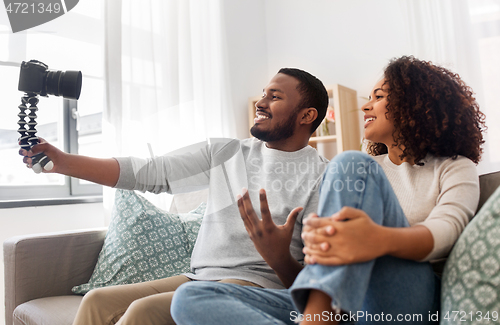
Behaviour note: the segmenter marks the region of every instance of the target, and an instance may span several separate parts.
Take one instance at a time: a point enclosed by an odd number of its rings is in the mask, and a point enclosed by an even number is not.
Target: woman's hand
[[[340,265],[357,263],[369,261],[386,254],[387,250],[384,238],[384,227],[376,224],[364,211],[348,207],[344,207],[337,213],[329,217],[320,218],[314,214],[305,219],[302,235],[305,244],[304,251],[306,263],[310,264],[335,265]]]

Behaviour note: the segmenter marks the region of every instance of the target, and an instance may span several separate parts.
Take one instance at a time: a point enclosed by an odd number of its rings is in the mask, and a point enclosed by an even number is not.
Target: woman
[[[478,177],[475,166],[480,158],[483,144],[484,116],[480,111],[471,91],[457,75],[441,67],[410,57],[403,57],[391,61],[385,70],[383,79],[376,84],[367,103],[361,108],[365,114],[364,132],[370,156],[357,152],[344,152],[330,162],[321,185],[318,214],[306,219],[303,232],[305,260],[308,264],[298,275],[289,291],[264,290],[226,286],[189,284],[175,295],[172,311],[178,324],[195,324],[203,317],[205,323],[229,324],[239,319],[240,324],[292,324],[301,320],[303,324],[345,323],[354,322],[362,324],[391,322],[430,323],[438,319],[440,282],[429,261],[445,257],[474,213],[479,199]],[[198,299],[201,295],[209,299]]]

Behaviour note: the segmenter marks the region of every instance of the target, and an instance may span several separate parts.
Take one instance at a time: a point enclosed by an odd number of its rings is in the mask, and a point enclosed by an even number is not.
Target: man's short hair
[[[293,77],[299,81],[297,88],[302,98],[296,109],[298,110],[311,107],[316,109],[318,113],[316,120],[311,124],[311,134],[313,133],[325,118],[329,101],[328,95],[325,87],[319,79],[307,72],[296,68],[282,68],[277,72]]]

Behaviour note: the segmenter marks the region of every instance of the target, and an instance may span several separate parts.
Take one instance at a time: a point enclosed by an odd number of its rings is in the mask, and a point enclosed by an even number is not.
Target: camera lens
[[[46,84],[46,93],[57,96],[62,96],[68,99],[78,99],[80,95],[82,82],[82,73],[79,71],[48,71],[47,75]]]

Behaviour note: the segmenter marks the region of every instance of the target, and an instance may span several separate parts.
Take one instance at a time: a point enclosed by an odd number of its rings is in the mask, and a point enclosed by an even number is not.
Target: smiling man
[[[290,286],[303,265],[302,241],[300,237],[303,216],[316,211],[318,202],[318,186],[327,163],[307,141],[323,119],[328,105],[328,95],[322,82],[307,72],[298,69],[284,68],[279,71],[264,89],[262,98],[256,103],[256,119],[251,131],[255,138],[242,140],[228,139],[212,139],[177,152],[146,160],[133,157],[102,159],[67,154],[45,142],[32,148],[32,152],[20,151],[29,167],[33,153],[44,152],[55,164],[51,171],[118,188],[143,191],[177,193],[209,187],[207,208],[192,255],[190,273],[149,282],[96,289],[91,291],[84,297],[74,324],[166,324],[174,324],[169,308],[174,292],[181,284],[191,281],[216,281],[270,288],[284,288]],[[262,221],[255,213],[251,222],[239,216],[242,208],[237,197],[243,188],[243,197],[256,203],[255,212],[266,206]]]
[[[256,103],[256,117],[254,120],[254,125],[250,130],[251,134],[258,139],[267,143],[268,148],[274,148],[285,151],[293,151],[306,146],[309,140],[310,136],[319,125],[327,112],[316,108],[320,106],[319,101],[328,101],[328,97],[324,90],[318,88],[313,91],[307,89],[307,85],[309,77],[305,72],[297,69],[283,68],[271,80],[267,87],[263,89],[263,98]],[[315,105],[310,105],[315,99],[318,103]],[[299,112],[303,112],[300,117],[301,121],[298,120]]]

